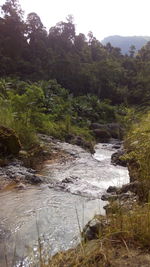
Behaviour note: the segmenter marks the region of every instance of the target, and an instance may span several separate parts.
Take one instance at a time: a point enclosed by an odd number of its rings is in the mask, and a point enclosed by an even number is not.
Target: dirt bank
[[[40,145],[34,147],[29,151],[23,151],[21,150],[17,158],[11,157],[4,161],[3,162],[2,166],[0,168],[0,190],[8,190],[13,188],[17,186],[20,189],[25,189],[24,185],[31,184],[37,184],[44,183],[46,179],[42,176],[38,174],[41,169],[42,169],[43,165],[47,162],[50,164],[56,162],[62,163],[68,160],[71,160],[73,156],[72,156],[68,153],[60,149],[56,146],[56,140],[52,139],[51,137],[47,137],[47,136],[42,135],[40,136],[41,140]]]

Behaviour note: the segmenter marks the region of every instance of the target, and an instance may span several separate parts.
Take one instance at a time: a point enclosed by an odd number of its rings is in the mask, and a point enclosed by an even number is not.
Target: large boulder
[[[99,139],[103,138],[107,140],[106,141],[110,138],[122,139],[123,135],[123,128],[119,125],[121,124],[115,123],[102,124],[96,123],[92,123],[90,127],[94,134],[97,139]],[[98,140],[100,141],[102,140]]]
[[[127,160],[123,158],[123,156],[125,153],[125,151],[123,150],[118,150],[118,151],[112,154],[111,159],[111,163],[115,165],[118,165],[126,167],[127,165]]]
[[[98,239],[99,236],[102,231],[107,224],[106,218],[102,216],[99,216],[99,218],[94,218],[86,224],[83,230],[82,234],[82,238],[85,242],[91,240]]]
[[[98,141],[103,142],[107,142],[111,137],[111,136],[108,130],[104,128],[102,129],[95,129],[94,128],[93,133]]]
[[[19,152],[21,148],[21,144],[18,137],[17,137],[16,133],[12,129],[2,126],[0,126],[0,155],[3,156],[14,155],[18,155]]]
[[[70,135],[68,134],[67,138],[66,136],[66,141],[72,144],[77,145],[83,148],[88,150],[92,153],[94,153],[94,149],[92,143],[93,142],[89,142],[85,140],[85,139],[80,136],[71,135],[70,133]]]

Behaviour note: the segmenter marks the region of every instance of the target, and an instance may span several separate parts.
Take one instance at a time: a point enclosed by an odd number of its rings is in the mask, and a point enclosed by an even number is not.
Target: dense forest
[[[41,80],[47,80],[56,79],[59,84],[75,96],[87,94],[95,94],[100,100],[109,99],[114,104],[148,104],[150,99],[149,93],[150,51],[150,43],[148,43],[135,55],[135,49],[131,47],[129,55],[122,55],[120,49],[112,47],[109,43],[104,46],[93,35],[90,31],[87,37],[82,33],[76,34],[75,24],[71,15],[67,17],[65,22],[62,21],[51,27],[48,32],[42,23],[40,18],[35,12],[28,14],[25,21],[23,12],[17,0],[7,0],[5,4],[1,6],[0,29],[0,76],[4,78],[8,77],[19,78],[24,81],[30,81],[35,82]]]

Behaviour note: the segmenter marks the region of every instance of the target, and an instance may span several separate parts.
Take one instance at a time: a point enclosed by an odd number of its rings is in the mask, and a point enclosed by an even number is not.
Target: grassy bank
[[[150,186],[150,112],[147,112],[143,114],[139,114],[137,119],[128,132],[127,136],[126,137],[125,144],[127,151],[127,155],[125,156],[128,161],[128,165],[130,177],[132,181],[137,180],[140,182],[141,186],[139,193],[140,200],[143,201],[148,202],[149,200]]]
[[[46,264],[43,259],[41,266],[46,267],[63,267],[75,267],[84,266],[88,267],[103,266],[111,266],[115,267],[128,266],[149,266],[150,262],[149,250],[150,248],[150,204],[146,204],[142,207],[136,205],[131,211],[127,213],[121,212],[121,208],[116,214],[111,214],[105,217],[97,216],[97,220],[99,220],[101,226],[99,229],[96,239],[85,242],[83,242],[74,249],[71,249],[65,252],[58,253]]]

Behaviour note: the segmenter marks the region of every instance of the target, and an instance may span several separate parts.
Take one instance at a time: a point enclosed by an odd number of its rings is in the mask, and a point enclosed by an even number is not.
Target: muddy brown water
[[[28,186],[26,190],[19,190],[15,189],[0,193],[0,267],[10,266],[38,266],[39,248],[39,242],[42,249],[42,253],[45,258],[50,256],[61,250],[65,250],[76,245],[80,240],[80,231],[89,220],[96,214],[104,214],[103,206],[107,204],[99,198],[110,185],[120,186],[129,181],[127,168],[119,166],[113,166],[110,161],[111,156],[116,150],[112,148],[114,144],[97,144],[95,147],[95,154],[92,155],[81,148],[70,144],[57,142],[56,146],[60,149],[64,150],[74,157],[74,160],[70,160],[66,162],[50,164],[47,161],[40,174],[44,175],[46,183],[39,186]]]

